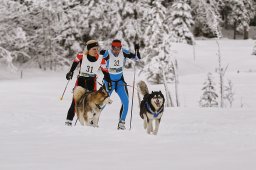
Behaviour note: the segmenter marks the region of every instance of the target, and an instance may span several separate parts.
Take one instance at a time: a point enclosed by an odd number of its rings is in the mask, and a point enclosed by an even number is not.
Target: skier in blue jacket
[[[125,120],[127,115],[129,103],[129,99],[128,95],[127,84],[124,79],[123,74],[123,70],[126,58],[137,60],[140,59],[139,46],[138,44],[135,44],[135,54],[130,52],[126,49],[122,48],[122,45],[120,40],[114,39],[111,44],[111,49],[107,50],[102,50],[101,53],[106,62],[105,64],[105,68],[101,68],[104,75],[103,82],[110,96],[114,90],[118,95],[120,98],[122,105],[120,112],[120,116],[118,125],[117,129],[125,130]]]

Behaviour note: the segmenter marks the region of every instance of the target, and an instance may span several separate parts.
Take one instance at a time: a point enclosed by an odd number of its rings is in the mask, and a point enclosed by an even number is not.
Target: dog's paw
[[[99,128],[99,126],[95,124],[92,125],[94,126],[92,127]]]
[[[93,126],[93,121],[91,120],[90,122],[89,120],[87,125],[89,126]]]

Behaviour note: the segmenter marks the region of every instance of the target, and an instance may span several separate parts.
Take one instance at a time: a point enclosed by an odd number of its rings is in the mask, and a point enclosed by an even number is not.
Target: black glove
[[[141,52],[137,51],[137,55],[138,59],[141,59],[140,53]]]
[[[74,72],[70,71],[66,74],[66,79],[68,80],[72,79],[73,75],[73,73]]]
[[[111,81],[109,81],[105,80],[105,84],[103,80],[104,87],[106,90],[108,92],[112,90],[112,85]],[[107,87],[106,88],[106,86],[107,86]]]
[[[135,43],[134,44],[135,51],[139,51],[139,47],[140,48],[139,44]]]

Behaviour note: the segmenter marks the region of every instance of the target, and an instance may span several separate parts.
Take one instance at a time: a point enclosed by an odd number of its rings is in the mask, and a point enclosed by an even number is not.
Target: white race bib
[[[83,73],[87,74],[92,75],[92,76],[97,74],[97,72],[100,67],[103,56],[101,55],[100,54],[97,60],[98,61],[93,62],[89,61],[87,57],[87,55],[83,54],[83,59],[80,72]]]
[[[112,74],[118,74],[123,72],[124,60],[124,56],[122,50],[120,52],[118,56],[114,56],[114,55],[111,50],[108,50],[109,56],[109,72]]]

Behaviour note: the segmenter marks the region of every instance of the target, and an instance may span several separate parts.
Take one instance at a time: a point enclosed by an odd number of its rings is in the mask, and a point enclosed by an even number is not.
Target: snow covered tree
[[[164,69],[164,73],[167,81],[169,82],[173,80],[173,65],[171,61],[171,38],[169,32],[169,28],[167,24],[165,24],[166,20],[166,9],[161,3],[161,1],[154,1],[153,4],[154,5],[148,15],[148,21],[147,26],[145,30],[145,37],[144,35],[145,47],[144,53],[145,55],[146,65],[144,68],[148,81],[158,84],[163,83],[163,73],[162,69]]]
[[[8,64],[8,68],[12,70],[13,71],[17,69],[14,65],[15,61],[21,62],[22,63],[26,61],[31,58],[26,52],[28,44],[27,35],[25,31],[21,26],[20,23],[20,19],[22,16],[21,14],[26,15],[27,12],[28,14],[28,10],[27,6],[25,6],[17,2],[13,1],[4,0],[0,2],[0,46],[1,50],[0,55],[4,62]]]
[[[100,9],[96,10],[94,8],[96,4],[97,3],[93,0],[92,1],[86,0],[82,1],[76,0],[65,0],[60,4],[58,4],[59,9],[58,17],[60,18],[60,22],[58,22],[59,26],[58,34],[57,38],[60,43],[68,50],[68,56],[72,58],[73,58],[75,53],[80,52],[85,47],[85,43],[84,42],[88,40],[92,37],[96,40],[95,31],[96,33],[95,25],[92,24],[92,20],[97,20],[97,18],[100,13]]]
[[[251,20],[253,19],[256,13],[255,10],[255,8],[253,0],[243,0],[246,10],[245,13],[246,11],[246,15],[248,19],[248,24],[245,24],[243,23],[238,26],[238,30],[241,30],[241,33],[243,30],[244,38],[244,39],[248,39],[249,37],[249,32]]]
[[[68,61],[64,56],[68,53],[61,44],[61,42],[57,37],[60,36],[61,28],[61,19],[60,15],[64,11],[58,7],[60,4],[57,0],[51,1],[48,0],[40,1],[33,0],[31,6],[29,14],[28,13],[26,17],[30,20],[23,19],[26,27],[29,32],[28,38],[29,44],[29,48],[28,52],[32,57],[31,61],[38,64],[38,67],[44,70],[49,69],[56,70],[57,66],[61,66],[67,65]]]
[[[237,34],[237,30],[238,31],[244,30],[244,39],[247,39],[248,37],[249,25],[251,19],[254,15],[253,16],[254,12],[252,2],[251,0],[229,0],[231,1],[226,1],[231,9],[231,12],[229,16],[228,17],[229,22],[233,25],[234,33],[234,39],[236,39]]]
[[[234,99],[233,84],[230,79],[229,81],[228,79],[228,83],[225,87],[224,85],[224,100],[228,102],[230,107],[232,107],[232,106]]]
[[[221,18],[220,20],[219,9],[219,2],[218,2],[215,0],[207,0],[209,1],[201,0],[192,0],[191,2],[192,4],[195,21],[195,27],[194,32],[195,36],[198,36],[202,35],[208,37],[218,37],[218,38],[222,37],[222,35],[220,26]]]
[[[224,78],[226,71],[228,67],[228,64],[225,69],[223,66],[222,59],[221,49],[220,48],[220,44],[218,40],[218,38],[216,41],[218,48],[217,54],[218,58],[218,72],[219,76],[220,80],[219,78],[220,95],[220,107],[224,107]]]
[[[13,72],[17,71],[17,68],[14,66],[13,61],[14,58],[12,57],[11,52],[8,51],[0,46],[0,61],[2,61],[1,63],[7,64],[8,69]]]
[[[145,10],[145,16],[142,21],[143,25],[142,29],[144,33],[143,40],[145,47],[143,51],[144,57],[145,66],[143,67],[143,71],[148,81],[155,84],[159,84],[164,83],[166,88],[166,93],[167,101],[171,102],[171,98],[169,90],[166,83],[174,81],[174,70],[173,72],[174,67],[171,56],[171,44],[172,38],[170,33],[170,29],[168,24],[166,15],[167,13],[166,8],[162,5],[162,1],[153,1],[151,7],[149,2],[144,4],[144,9],[148,9],[149,6],[151,10]]]
[[[203,90],[203,94],[199,102],[200,106],[203,107],[217,107],[218,105],[217,99],[218,97],[217,93],[215,91],[215,83],[213,82],[213,78],[211,73],[208,73],[207,78],[207,79],[204,83],[204,85],[202,89]]]
[[[170,30],[174,33],[176,41],[177,42],[184,42],[189,44],[193,44],[194,42],[193,34],[191,33],[190,29],[194,22],[191,15],[191,10],[190,6],[186,3],[186,0],[176,0],[173,4],[171,10],[171,16],[170,18],[172,26],[172,30]]]
[[[15,57],[12,61],[27,65],[30,64],[38,64],[39,67],[43,69],[49,68],[53,69],[53,65],[58,66],[56,65],[62,66],[66,64],[67,60],[63,57],[65,53],[64,49],[61,45],[56,37],[59,35],[59,26],[57,21],[56,21],[58,9],[51,5],[56,1],[43,0],[45,1],[28,0],[18,1],[5,1],[1,1],[0,5],[3,9],[0,14],[2,20],[5,24],[0,29],[3,34],[1,42],[1,46],[10,52],[12,57]]]

